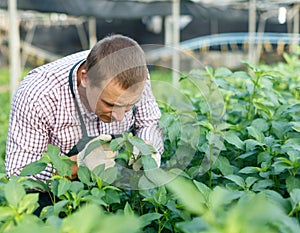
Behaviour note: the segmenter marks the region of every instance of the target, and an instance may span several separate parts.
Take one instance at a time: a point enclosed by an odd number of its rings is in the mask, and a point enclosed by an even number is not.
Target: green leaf
[[[141,221],[142,227],[144,227],[151,224],[151,222],[158,219],[162,217],[164,215],[157,213],[148,213],[146,214],[145,214],[139,217],[139,218]]]
[[[244,64],[254,72],[258,72],[257,71],[258,68],[256,67],[251,63],[247,61],[243,60],[242,63]]]
[[[244,82],[246,83],[245,84],[246,88],[250,95],[253,95],[255,87],[253,83]]]
[[[66,179],[60,179],[58,182],[58,191],[57,195],[59,196],[63,195],[70,190],[71,186],[71,181]]]
[[[91,194],[96,197],[100,199],[101,198],[105,196],[105,191],[98,188],[94,188],[91,190]]]
[[[205,68],[206,72],[210,77],[214,77],[214,69],[210,66],[206,66]]]
[[[295,205],[299,205],[300,203],[300,188],[296,188],[296,189],[291,190],[290,195],[291,199],[294,204]]]
[[[205,204],[205,199],[201,192],[199,192],[195,185],[189,180],[179,177],[177,177],[166,185],[168,189],[170,189],[175,195],[178,200],[182,203],[184,208],[191,213],[202,215],[205,211],[204,202]]]
[[[246,185],[244,179],[241,177],[233,174],[229,174],[231,175],[224,176],[225,178],[232,181],[240,187],[245,188]]]
[[[300,138],[297,137],[293,138],[295,137],[289,137],[291,138],[287,139],[282,147],[283,150],[287,153],[292,149],[296,151],[300,152]]]
[[[0,222],[4,222],[9,220],[7,219],[12,219],[14,218],[16,213],[14,209],[10,208],[11,207],[0,206]]]
[[[108,207],[108,204],[103,200],[102,199],[95,196],[89,195],[82,197],[81,201],[93,204],[96,204],[100,206]]]
[[[110,147],[112,151],[116,151],[118,150],[122,147],[123,147],[125,139],[123,137],[119,137],[114,139],[110,142]]]
[[[174,120],[167,130],[168,130],[168,136],[171,142],[174,142],[177,138],[178,137],[180,136],[181,128],[180,121],[178,120]]]
[[[197,218],[193,218],[191,221],[177,222],[175,225],[177,230],[177,228],[181,231],[179,232],[188,233],[194,233],[205,232],[208,227],[208,223],[203,219],[199,217],[195,217]]]
[[[209,122],[205,120],[204,120],[197,122],[197,124],[206,128],[210,130],[214,130],[214,129],[213,125]]]
[[[11,177],[10,181],[4,186],[5,196],[6,199],[10,205],[16,208],[17,208],[19,204],[26,194],[25,190],[19,182],[18,183],[17,177]]]
[[[248,166],[243,168],[239,171],[239,173],[248,174],[257,173],[262,169],[258,167]]]
[[[256,154],[257,154],[257,151],[256,150],[252,150],[250,151],[249,151],[245,153],[244,153],[237,157],[237,158],[244,159]]]
[[[149,170],[157,168],[158,166],[154,159],[151,156],[147,155],[143,155],[142,158],[142,162],[144,170]]]
[[[300,179],[298,177],[290,176],[286,179],[286,187],[288,192],[290,192],[294,189],[296,189],[300,187]]]
[[[257,129],[258,129],[262,132],[265,132],[269,130],[269,124],[265,119],[261,118],[258,118],[252,121],[254,122],[251,123],[251,127],[252,126]]]
[[[37,161],[36,161],[25,166],[22,170],[20,174],[20,176],[25,176],[36,175],[43,171],[43,169],[44,171],[47,165],[47,163],[41,162],[39,160]]]
[[[218,156],[218,157],[214,165],[215,166],[220,170],[223,175],[225,175],[232,174],[234,171],[234,166],[232,166],[227,158],[223,156]]]
[[[291,163],[290,161],[284,158],[280,158],[282,159],[285,159],[285,163],[284,161],[280,161],[278,157],[278,161],[274,162],[272,165],[272,166],[274,169],[275,174],[279,174],[285,172],[283,171],[288,170],[292,168],[292,166],[288,164]]]
[[[191,178],[187,173],[182,170],[178,168],[173,168],[169,170],[169,173],[174,174],[176,176],[180,176],[184,177],[188,179],[192,179]]]
[[[250,74],[244,71],[238,71],[234,72],[231,76],[233,78],[238,78],[243,79],[245,80],[250,78]]]
[[[19,232],[26,233],[48,233],[59,232],[59,229],[56,227],[52,225],[45,225],[41,224],[37,216],[33,215],[27,215],[22,217],[22,223],[13,228],[14,229],[9,230],[10,233],[21,233]]]
[[[99,140],[94,141],[89,143],[87,147],[84,152],[84,158],[88,155],[95,149],[108,142],[106,141],[104,141],[99,139]]]
[[[298,103],[291,106],[289,106],[287,110],[284,112],[289,113],[296,113],[300,112],[300,104]]]
[[[47,154],[52,155],[58,155],[60,152],[60,148],[57,146],[51,145],[53,144],[48,144],[47,150]]]
[[[229,143],[235,146],[240,149],[243,149],[244,147],[244,142],[238,137],[236,132],[232,130],[231,130],[224,132],[224,139]]]
[[[72,173],[70,167],[71,160],[67,160],[70,162],[69,164],[68,162],[63,160],[59,155],[53,154],[48,154],[54,167],[57,171],[60,176],[64,176],[71,177]]]
[[[265,144],[258,141],[252,139],[248,139],[244,141],[246,145],[246,151],[249,151],[253,150],[258,146],[260,147],[264,145]]]
[[[252,190],[257,192],[258,191],[263,191],[270,187],[273,187],[274,185],[274,181],[270,179],[262,179],[264,180],[260,180],[255,183],[252,188]]]
[[[139,150],[141,154],[146,155],[150,155],[154,153],[155,151],[155,149],[150,145],[144,142],[145,141],[138,137],[136,137],[135,136],[130,138],[129,137],[128,141]]]
[[[84,166],[80,166],[78,169],[78,177],[81,182],[88,185],[91,185],[91,177],[90,172],[88,168]]]
[[[225,205],[227,205],[231,203],[235,200],[239,198],[240,198],[241,194],[239,191],[235,191],[231,190],[218,186],[216,186],[212,191],[209,198],[209,203],[208,205],[215,211],[213,212],[218,212],[219,208],[223,209]]]
[[[120,203],[120,198],[119,194],[116,190],[109,189],[105,190],[106,195],[105,193],[104,201],[108,204]]]
[[[39,198],[39,194],[37,193],[32,193],[25,195],[23,199],[20,201],[18,211],[20,213],[26,212],[24,213],[30,214],[34,212],[38,207],[39,206],[38,202]]]
[[[140,191],[141,194],[142,191],[140,190],[143,190],[143,193],[147,192],[148,189],[149,191],[149,189],[157,187],[158,186],[154,183],[149,180],[151,179],[149,179],[144,175],[142,175],[139,180],[138,183],[138,187]],[[151,195],[151,197],[153,200],[152,196],[152,192]]]
[[[164,112],[163,112],[159,121],[159,127],[161,128],[165,128],[165,129],[169,128],[169,126],[172,122],[174,120],[174,116],[168,113]]]
[[[50,189],[48,185],[44,182],[40,180],[36,180],[31,178],[27,178],[26,176],[26,179],[20,179],[20,183],[26,188],[33,189],[38,189],[42,191],[50,191]]]
[[[99,165],[95,168],[94,168],[92,172],[94,173],[92,174],[94,174],[99,177],[100,177],[100,176],[103,172],[105,169],[105,164],[101,164]]]
[[[258,182],[258,178],[254,177],[247,177],[245,181],[246,185],[246,187],[250,188],[257,180]]]
[[[78,193],[83,190],[84,190],[84,184],[82,182],[76,181],[72,181],[71,184],[70,191],[74,193]],[[85,191],[87,191],[86,189]]]
[[[247,127],[247,128],[249,135],[250,135],[255,138],[258,142],[263,143],[264,141],[264,135],[260,130],[253,126],[251,126]]]
[[[277,120],[279,121],[272,121],[272,131],[279,139],[283,139],[285,134],[291,129],[291,124],[290,126],[289,122],[281,120]]]
[[[58,202],[57,202],[53,205],[54,213],[58,215],[60,212],[64,212],[65,211],[68,204],[69,204],[69,200],[62,200]]]
[[[128,164],[128,162],[131,156],[131,153],[128,153],[124,150],[122,150],[118,152],[116,156],[115,161],[120,163],[124,161],[125,164]]]
[[[116,167],[110,167],[106,169],[98,176],[103,179],[103,181],[109,184],[112,184],[117,178],[118,172],[118,168]]]
[[[204,198],[206,203],[208,202],[210,194],[212,190],[207,186],[203,183],[199,182],[195,180],[193,180],[193,182],[196,186]]]
[[[165,186],[161,186],[157,188],[156,193],[155,191],[153,197],[156,203],[160,205],[166,205],[167,199],[167,192]]]
[[[124,215],[126,216],[130,215],[128,216],[133,216],[134,215],[134,211],[132,209],[129,203],[127,201],[124,208]]]
[[[215,77],[224,77],[228,76],[232,74],[232,71],[225,67],[218,67],[217,69],[216,67],[215,73]]]
[[[270,103],[266,101],[260,102],[262,100],[256,100],[258,101],[254,101],[254,105],[257,109],[262,110],[262,112],[266,114],[268,118],[272,119],[273,114],[274,116],[274,112],[273,109],[269,106],[271,105]]]
[[[104,221],[101,208],[95,205],[86,205],[81,208],[79,208],[81,209],[63,220],[61,228],[61,232],[79,232],[84,233],[93,232],[97,232],[96,230],[100,225],[101,224],[99,223]],[[102,232],[103,231],[98,231],[98,232]]]

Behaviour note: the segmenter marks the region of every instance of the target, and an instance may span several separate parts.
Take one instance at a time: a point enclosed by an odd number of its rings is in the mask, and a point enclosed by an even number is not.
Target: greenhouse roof
[[[51,12],[62,13],[77,16],[93,16],[98,18],[113,19],[117,18],[126,19],[138,18],[156,15],[166,16],[172,14],[172,1],[144,0],[127,1],[123,0],[114,0],[110,1],[106,0],[88,0],[84,1],[80,0],[18,0],[17,2],[19,10],[30,10],[49,13]],[[191,15],[194,17],[206,19],[216,18],[223,19],[233,19],[248,20],[248,1],[242,0],[224,0],[220,1],[210,0],[181,0],[181,6],[180,10],[181,14]],[[293,1],[289,0],[284,1],[270,0],[256,0],[256,4],[258,12],[262,11],[266,11],[274,7],[278,8],[278,5],[283,6],[289,6],[300,2],[300,0]],[[7,4],[8,0],[0,0],[0,8],[7,9],[8,5]]]

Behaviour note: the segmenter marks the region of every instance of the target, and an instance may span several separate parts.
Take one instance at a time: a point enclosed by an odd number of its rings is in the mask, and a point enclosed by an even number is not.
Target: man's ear
[[[80,83],[85,89],[87,87],[88,83],[87,71],[84,69],[83,70],[82,68],[80,77],[81,81],[80,79],[81,83]]]

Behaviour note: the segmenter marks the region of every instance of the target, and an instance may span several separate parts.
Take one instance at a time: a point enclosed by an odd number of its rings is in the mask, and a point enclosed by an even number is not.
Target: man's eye
[[[106,103],[106,106],[109,107],[114,107],[114,105],[109,103]]]

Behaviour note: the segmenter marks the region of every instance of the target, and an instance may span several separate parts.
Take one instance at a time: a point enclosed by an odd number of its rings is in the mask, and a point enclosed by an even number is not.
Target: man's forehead
[[[142,93],[143,87],[142,85],[138,85],[135,87],[130,87],[126,89],[125,89],[120,86],[116,84],[110,84],[105,86],[103,90],[100,92],[99,99],[107,103],[114,104],[124,105],[133,104],[137,102],[140,98]]]

